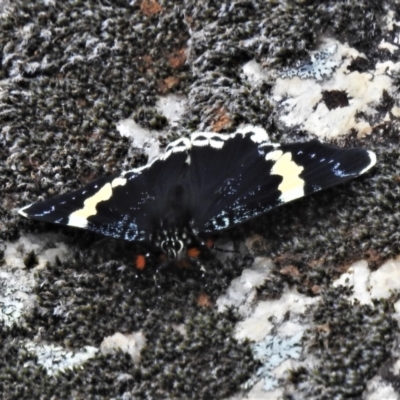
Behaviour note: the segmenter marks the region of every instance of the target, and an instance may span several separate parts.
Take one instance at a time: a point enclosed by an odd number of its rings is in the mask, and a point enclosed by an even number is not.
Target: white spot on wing
[[[370,158],[370,164],[361,171],[360,170],[360,175],[363,174],[375,165],[377,160],[376,155],[375,153],[371,151],[367,151],[368,154]]]
[[[248,125],[238,129],[233,135],[240,133],[240,134],[245,135],[250,133],[251,135],[251,139],[256,143],[268,142],[270,140],[268,135],[266,131],[261,127],[259,127],[251,125]]]
[[[270,140],[268,135],[263,129],[263,131],[256,129],[251,136],[251,140],[255,143],[260,144],[260,143],[269,142],[269,140]]]
[[[213,138],[212,136],[210,139],[210,145],[214,148],[221,149],[223,147],[224,143],[224,141],[219,140],[215,140],[214,136]]]
[[[221,149],[223,146],[225,141],[234,136],[230,135],[224,135],[208,132],[200,132],[198,133],[192,134],[190,138],[193,146],[203,147],[206,146],[210,146],[217,149]]]
[[[206,132],[201,132],[191,135],[191,137],[190,137],[192,145],[199,146],[207,146],[209,143],[209,138],[211,134]]]
[[[168,145],[165,152],[160,158],[160,159],[165,160],[173,153],[184,152],[190,149],[191,147],[191,143],[190,139],[186,138],[182,138],[173,142]]]
[[[87,219],[77,215],[72,215],[74,214],[70,215],[68,222],[68,226],[71,226],[81,228],[86,228],[88,223]]]
[[[18,215],[19,214],[26,218],[30,218],[29,217],[25,211],[23,211],[29,209],[32,205],[34,203],[30,204],[29,205],[24,207],[18,211]]]

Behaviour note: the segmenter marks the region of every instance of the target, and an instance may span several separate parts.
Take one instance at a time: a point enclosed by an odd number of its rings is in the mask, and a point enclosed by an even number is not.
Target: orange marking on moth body
[[[137,255],[135,261],[135,265],[138,270],[143,270],[145,268],[146,264],[146,257],[143,255]]]
[[[191,248],[188,248],[187,251],[187,256],[191,258],[198,258],[201,253],[200,249],[195,247]]]

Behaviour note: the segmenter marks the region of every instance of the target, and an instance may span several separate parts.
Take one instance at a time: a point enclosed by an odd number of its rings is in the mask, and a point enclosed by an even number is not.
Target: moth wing
[[[191,191],[196,192],[193,196],[203,202],[202,206],[196,205],[200,212],[195,215],[195,225],[200,231],[209,232],[221,230],[248,220],[264,213],[271,209],[293,200],[347,181],[364,173],[375,164],[376,158],[374,153],[360,148],[345,149],[319,143],[315,140],[311,142],[274,146],[265,142],[257,142],[255,134],[233,135],[224,141],[221,149],[203,146],[192,146],[190,173],[191,181]]]
[[[62,194],[41,202],[34,203],[21,209],[19,213],[27,218],[70,226],[82,228],[116,238],[130,241],[147,239],[147,235],[152,232],[154,212],[167,200],[169,183],[174,184],[174,179],[184,175],[187,168],[187,150],[183,149],[175,153],[171,147],[166,154],[148,165],[125,172],[117,176],[104,177],[90,183],[77,191]]]

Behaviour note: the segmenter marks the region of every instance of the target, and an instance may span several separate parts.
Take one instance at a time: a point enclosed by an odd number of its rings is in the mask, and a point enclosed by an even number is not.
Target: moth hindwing
[[[271,209],[293,200],[347,181],[364,173],[376,163],[376,157],[373,152],[360,148],[341,148],[319,143],[315,140],[305,143],[275,145],[268,142],[267,136],[257,132],[227,134],[197,133],[188,138],[182,138],[170,144],[162,156],[145,166],[113,176],[101,178],[74,192],[62,194],[51,199],[29,205],[18,212],[28,218],[87,229],[108,236],[129,241],[143,240],[151,242],[173,257],[184,251],[199,234],[219,231],[261,215]]]

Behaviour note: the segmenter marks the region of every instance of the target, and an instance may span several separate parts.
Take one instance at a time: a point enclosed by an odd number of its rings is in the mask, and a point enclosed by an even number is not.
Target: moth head
[[[167,238],[161,242],[160,246],[161,250],[165,253],[170,261],[175,260],[180,260],[183,256],[185,253],[185,247],[186,247],[183,241],[175,237],[169,238]]]
[[[199,244],[199,241],[194,233],[188,228],[181,229],[164,229],[158,230],[152,238],[153,244],[161,250],[167,257],[169,261],[179,261],[189,257],[190,258],[197,258],[198,254],[194,252],[191,248],[197,248]]]

